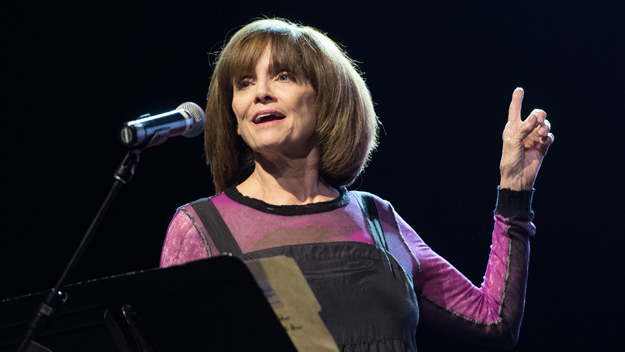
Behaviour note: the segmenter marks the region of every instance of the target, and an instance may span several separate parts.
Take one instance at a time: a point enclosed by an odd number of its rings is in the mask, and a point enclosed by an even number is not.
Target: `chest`
[[[365,223],[363,215],[358,205],[349,204],[345,207],[326,212],[316,214],[294,215],[279,215],[267,213],[250,208],[246,208],[242,211],[228,211],[228,209],[220,209],[220,213],[243,253],[281,246],[314,243],[340,242],[351,241],[373,244],[369,231]]]

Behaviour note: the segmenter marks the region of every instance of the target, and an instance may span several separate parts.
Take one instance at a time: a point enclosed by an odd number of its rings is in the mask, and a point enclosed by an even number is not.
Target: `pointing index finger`
[[[521,122],[521,112],[522,102],[524,95],[524,90],[520,87],[515,89],[512,96],[512,100],[509,109],[508,122]]]

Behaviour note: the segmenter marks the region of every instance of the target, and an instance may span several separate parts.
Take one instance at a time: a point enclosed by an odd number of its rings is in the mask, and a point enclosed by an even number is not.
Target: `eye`
[[[244,90],[248,88],[252,83],[250,78],[243,78],[236,86],[237,90]]]
[[[288,72],[284,71],[279,74],[278,73],[277,79],[280,81],[286,82],[287,81],[291,81],[292,79],[291,75]]]

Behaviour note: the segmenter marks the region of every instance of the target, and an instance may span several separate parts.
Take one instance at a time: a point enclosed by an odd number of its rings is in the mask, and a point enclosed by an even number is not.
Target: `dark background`
[[[1,272],[0,299],[46,289],[56,282],[112,184],[112,173],[126,151],[115,138],[119,125],[142,114],[170,111],[186,100],[204,106],[211,70],[208,53],[219,49],[230,31],[260,16],[281,17],[322,29],[359,61],[384,126],[380,146],[364,175],[353,185],[387,199],[430,245],[479,286],[488,258],[503,128],[512,91],[518,86],[525,87],[524,118],[534,107],[546,110],[556,138],[535,185],[536,236],[532,241],[532,255],[525,316],[516,351],[599,350],[622,341],[623,319],[623,172],[625,160],[624,134],[624,12],[618,1],[444,1],[395,4],[387,1],[344,5],[339,2],[223,2],[182,1],[63,3],[24,1],[17,5],[4,5],[3,86],[3,240],[0,246]],[[158,266],[161,246],[169,222],[177,206],[213,194],[209,169],[204,164],[202,139],[172,138],[163,145],[144,151],[133,181],[121,191],[70,282]],[[420,351],[482,350],[420,327],[418,337]]]

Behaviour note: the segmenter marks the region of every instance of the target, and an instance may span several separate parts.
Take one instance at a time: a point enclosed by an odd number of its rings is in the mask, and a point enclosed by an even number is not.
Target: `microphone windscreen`
[[[184,109],[193,119],[193,123],[191,127],[182,135],[186,137],[192,138],[197,136],[202,133],[205,127],[206,119],[205,113],[198,105],[192,102],[185,102],[177,107],[177,109]]]

